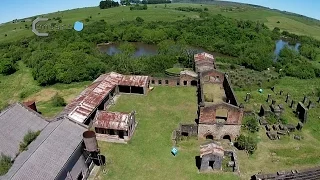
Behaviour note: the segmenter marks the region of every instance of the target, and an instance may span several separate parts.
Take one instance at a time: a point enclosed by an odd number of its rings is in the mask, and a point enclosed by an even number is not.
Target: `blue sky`
[[[101,0],[0,0],[0,23],[8,22],[14,19],[19,19],[32,16],[54,12],[58,11],[83,7],[97,6]],[[260,5],[281,10],[284,10],[301,14],[318,19],[320,19],[320,0],[231,0],[237,2],[243,2],[247,3]]]

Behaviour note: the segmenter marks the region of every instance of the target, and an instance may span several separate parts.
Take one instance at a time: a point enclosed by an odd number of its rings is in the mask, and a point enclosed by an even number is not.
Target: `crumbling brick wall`
[[[185,135],[188,134],[188,136],[197,136],[198,132],[198,125],[196,124],[180,124],[179,131],[180,129],[181,134]]]
[[[216,70],[209,70],[211,71],[202,72],[201,75],[202,82],[220,83],[224,83],[223,82],[225,78],[224,75],[225,74]]]
[[[243,116],[243,109],[240,108],[229,104],[227,103],[219,103],[221,104],[217,104],[206,107],[200,107],[199,120],[200,123],[216,123],[216,110],[219,109],[227,109],[228,111],[228,115],[225,124],[241,124]]]
[[[176,77],[160,78],[162,77],[151,77],[149,83],[150,81],[150,86],[177,86],[181,85],[180,82],[180,78]]]
[[[214,139],[223,139],[224,136],[229,135],[231,139],[231,140],[235,140],[240,134],[241,125],[229,125],[211,124],[199,124],[198,127],[198,138],[201,139],[206,139],[206,136],[211,135],[212,135]]]

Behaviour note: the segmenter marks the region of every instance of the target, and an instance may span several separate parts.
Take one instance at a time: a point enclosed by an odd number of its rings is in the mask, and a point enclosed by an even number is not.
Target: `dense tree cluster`
[[[257,22],[236,20],[219,15],[209,16],[204,19],[187,19],[174,22],[146,22],[138,16],[134,21],[124,21],[111,25],[103,21],[93,22],[80,32],[68,30],[53,32],[47,37],[32,37],[13,43],[0,44],[0,73],[5,74],[13,73],[17,68],[16,62],[21,60],[32,69],[32,76],[42,85],[54,84],[58,82],[65,83],[80,81],[91,80],[97,77],[102,73],[113,70],[122,73],[129,73],[155,75],[163,75],[166,69],[177,63],[183,64],[184,67],[193,67],[192,61],[193,53],[187,45],[205,48],[209,51],[219,52],[231,57],[219,58],[219,60],[234,64],[244,65],[249,68],[261,71],[273,66],[286,75],[294,76],[302,78],[313,78],[320,74],[320,71],[310,64],[308,59],[286,48],[280,54],[278,62],[274,62],[275,40],[279,39],[281,34],[279,29],[269,30],[263,23]],[[125,45],[123,49],[128,49],[127,53],[110,56],[99,52],[96,47],[96,43],[109,42],[127,42],[141,42],[159,45],[159,54],[155,56],[142,57],[136,58],[132,56],[132,47]],[[311,38],[297,36],[300,41],[306,45],[318,46],[319,42]],[[301,50],[307,54],[308,50]]]
[[[105,9],[114,7],[118,7],[119,5],[119,3],[115,1],[109,0],[103,0],[105,1],[101,1],[99,5],[100,9]]]
[[[171,0],[143,0],[142,3],[145,4],[166,4],[171,3]]]
[[[178,7],[176,8],[175,9],[175,10],[182,11],[191,12],[189,11],[198,12],[203,12],[203,9],[202,8],[188,7]]]
[[[130,10],[147,10],[147,5],[146,4],[142,5],[136,4],[135,5],[130,7]]]
[[[242,150],[246,150],[249,154],[253,154],[256,151],[257,147],[257,140],[251,136],[249,135],[245,135],[241,134],[237,139],[235,145],[238,149]]]

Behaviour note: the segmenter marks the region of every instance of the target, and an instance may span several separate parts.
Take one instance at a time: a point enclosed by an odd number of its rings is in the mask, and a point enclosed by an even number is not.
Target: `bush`
[[[85,20],[85,22],[89,22],[90,21],[87,17]]]
[[[239,149],[242,150],[246,150],[249,154],[253,154],[257,148],[257,141],[251,136],[240,135],[237,139],[235,146]]]
[[[284,124],[288,124],[288,119],[281,117],[280,120],[281,123]]]
[[[13,163],[12,162],[10,157],[5,155],[1,153],[0,160],[0,176],[1,176],[7,173],[11,167]]]
[[[244,122],[244,127],[245,125],[246,129],[252,133],[258,132],[259,130],[259,124],[257,120],[256,121],[255,117],[248,117],[250,118],[246,118]]]
[[[142,17],[138,17],[137,16],[136,21],[140,23],[144,22],[144,19],[140,18]]]
[[[6,37],[7,37],[7,34],[3,35]]]
[[[62,22],[61,18],[59,21],[58,19],[58,23],[62,23]]]
[[[206,7],[205,6],[204,11],[208,11],[208,8]]]
[[[19,149],[20,152],[22,152],[28,149],[29,148],[27,148],[30,143],[35,140],[40,133],[40,131],[32,132],[34,131],[28,131],[28,133],[24,136],[23,141],[24,142],[20,142]]]
[[[53,106],[57,107],[61,107],[66,105],[66,103],[64,99],[64,98],[57,94],[51,99]]]

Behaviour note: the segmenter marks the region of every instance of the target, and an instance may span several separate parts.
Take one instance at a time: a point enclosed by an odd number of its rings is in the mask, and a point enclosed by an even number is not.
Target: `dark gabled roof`
[[[30,131],[41,131],[49,122],[47,121],[37,113],[24,105],[19,103],[15,103],[4,110],[0,114],[0,153],[7,155],[14,159],[16,155],[19,151],[19,145],[23,140],[24,136]]]
[[[34,127],[34,122],[40,121],[37,118],[45,122],[45,127],[40,130],[42,130],[39,136],[29,145],[27,150],[20,153],[15,160],[14,163],[10,169],[4,176],[0,176],[0,180],[54,180],[66,164],[77,148],[82,142],[82,133],[87,129],[73,122],[66,118],[61,118],[59,120],[48,122],[43,119],[35,112],[18,103],[1,112],[1,118],[16,117],[14,118],[17,122],[21,121],[23,122],[30,116],[32,120],[37,119],[36,121],[29,121],[28,126]],[[11,122],[11,128],[18,132],[19,128],[25,129],[26,125],[15,124]],[[5,135],[4,132],[0,132],[0,137],[5,136],[9,136],[11,132],[7,130]],[[25,116],[16,116],[22,114]],[[0,148],[3,148],[2,143]]]

